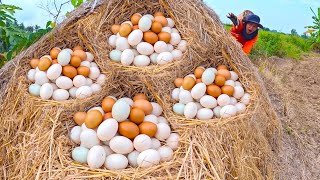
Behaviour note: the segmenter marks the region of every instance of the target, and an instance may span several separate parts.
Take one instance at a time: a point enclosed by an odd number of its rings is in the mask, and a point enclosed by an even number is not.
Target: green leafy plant
[[[313,21],[313,25],[312,26],[308,26],[304,27],[309,29],[308,30],[307,32],[313,37],[315,42],[318,43],[320,43],[320,6],[318,9],[317,15],[315,12],[312,8],[310,8],[312,12],[315,15],[313,16],[312,17]]]

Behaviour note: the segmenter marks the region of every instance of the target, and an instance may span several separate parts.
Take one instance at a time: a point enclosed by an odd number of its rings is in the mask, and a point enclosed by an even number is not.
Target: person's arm
[[[243,22],[241,21],[238,22],[240,23],[236,26],[237,25],[233,25],[232,29],[231,27],[231,32],[235,33],[240,34],[243,28]]]
[[[258,38],[258,34],[254,39],[247,41],[243,46],[243,48],[242,48],[246,55],[248,55],[252,49],[254,45]]]

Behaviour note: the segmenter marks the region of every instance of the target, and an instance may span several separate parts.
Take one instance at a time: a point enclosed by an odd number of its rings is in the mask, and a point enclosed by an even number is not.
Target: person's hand
[[[227,18],[229,18],[232,22],[234,25],[234,26],[238,26],[239,24],[238,18],[232,13],[228,13]]]

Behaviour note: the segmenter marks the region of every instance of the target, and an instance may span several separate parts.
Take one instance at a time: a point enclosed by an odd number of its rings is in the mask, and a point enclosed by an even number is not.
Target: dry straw
[[[172,0],[148,1],[111,0],[86,3],[72,13],[69,18],[40,40],[3,67],[0,71],[0,103],[0,135],[1,171],[0,176],[4,179],[47,179],[100,178],[107,177],[120,179],[271,179],[275,176],[272,150],[276,150],[279,130],[279,123],[268,98],[261,80],[252,64],[235,41],[225,30],[217,15],[200,0]],[[98,105],[105,96],[112,95],[118,97],[131,96],[139,92],[143,92],[163,106],[165,117],[169,120],[173,130],[180,134],[180,147],[174,154],[174,160],[147,169],[135,168],[129,168],[122,171],[110,171],[105,169],[91,170],[85,165],[78,164],[71,159],[70,154],[75,145],[69,140],[68,133],[75,124],[72,120],[73,112],[82,111]],[[26,73],[29,68],[28,63],[31,58],[47,54],[51,48],[57,46],[61,48],[73,47],[80,44],[95,55],[95,60],[103,73],[107,75],[108,80],[101,93],[90,98],[82,100],[72,100],[61,102],[41,100],[28,94],[27,89],[29,83],[26,79]],[[175,115],[171,109],[174,102],[170,98],[171,91],[174,87],[173,80],[191,73],[197,66],[214,67],[219,64],[224,64],[240,74],[240,80],[246,89],[252,96],[252,100],[245,114],[227,119],[215,119],[207,121],[188,119]],[[129,19],[131,15],[137,12],[143,14],[156,12],[161,11],[175,20],[177,28],[188,43],[188,49],[185,53],[182,60],[163,66],[154,65],[144,68],[125,66],[111,62],[108,55],[112,48],[107,44],[107,39],[111,34],[110,28],[113,23],[120,23]]]

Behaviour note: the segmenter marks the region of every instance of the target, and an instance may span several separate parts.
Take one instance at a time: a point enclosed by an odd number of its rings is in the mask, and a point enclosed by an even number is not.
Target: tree
[[[292,29],[291,31],[291,35],[298,36],[298,34],[296,30],[297,29]]]
[[[310,8],[311,10],[314,15],[315,16],[312,16],[313,21],[313,25],[312,26],[308,26],[304,27],[309,29],[308,30],[307,33],[311,34],[311,35],[314,39],[315,42],[320,43],[320,6],[318,9],[318,13],[317,15],[311,7]]]

